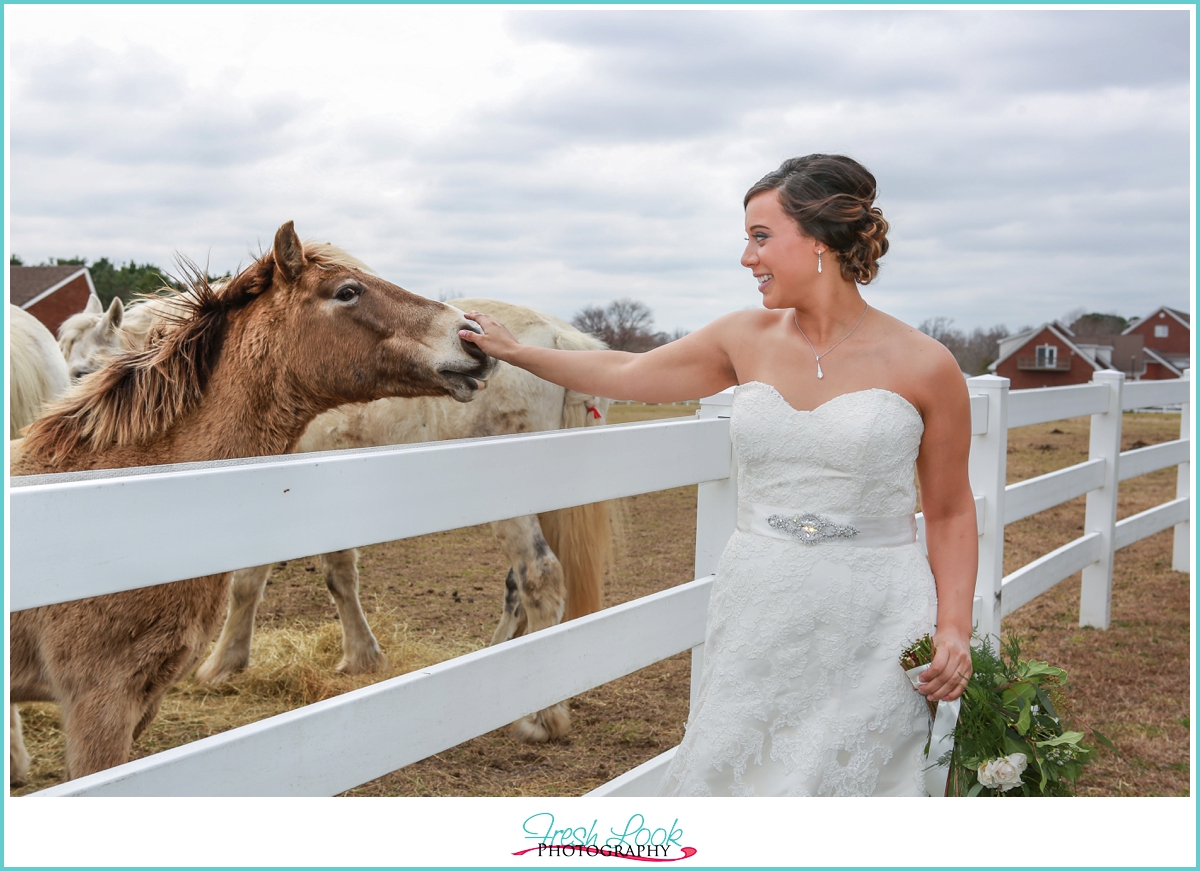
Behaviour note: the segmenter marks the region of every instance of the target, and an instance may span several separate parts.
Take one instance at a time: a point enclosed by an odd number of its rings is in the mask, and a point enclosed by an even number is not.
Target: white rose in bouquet
[[[1014,753],[1008,756],[989,760],[978,768],[978,780],[984,786],[990,788],[998,788],[1002,793],[1020,785],[1022,775],[1027,765],[1027,757],[1021,753]]]

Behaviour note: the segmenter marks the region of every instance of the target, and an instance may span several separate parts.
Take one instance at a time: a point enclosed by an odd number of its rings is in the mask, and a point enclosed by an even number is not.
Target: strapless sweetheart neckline
[[[829,399],[812,409],[797,409],[781,394],[779,390],[769,383],[756,380],[750,380],[737,386],[761,385],[766,388],[776,396],[786,406],[793,412],[799,414],[812,414],[820,411],[828,406],[846,398],[871,393],[883,393],[895,398],[920,418],[920,413],[910,401],[899,393],[883,388],[868,388],[842,393]]]

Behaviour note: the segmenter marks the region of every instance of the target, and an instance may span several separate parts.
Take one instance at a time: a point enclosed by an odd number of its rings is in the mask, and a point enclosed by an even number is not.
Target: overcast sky
[[[658,329],[695,329],[723,313],[760,304],[754,281],[738,261],[744,243],[742,196],[749,186],[787,157],[821,151],[851,154],[875,173],[892,245],[867,300],[911,323],[942,314],[962,327],[1038,324],[1077,308],[1142,316],[1163,303],[1190,311],[1191,23],[1188,11],[762,9],[640,10],[275,6],[136,7],[5,6],[8,250],[32,264],[55,255],[170,264],[177,251],[222,272],[244,264],[291,218],[302,237],[338,243],[399,285],[430,296],[481,295],[522,303],[569,318],[582,307],[629,295],[652,306]]]

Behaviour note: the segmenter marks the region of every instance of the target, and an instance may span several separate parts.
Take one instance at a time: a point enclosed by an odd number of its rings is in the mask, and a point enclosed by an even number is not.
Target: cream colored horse
[[[476,401],[466,405],[434,398],[388,399],[335,409],[313,420],[296,447],[297,452],[333,450],[561,429],[602,423],[609,400],[568,391],[501,362]],[[504,609],[492,638],[493,644],[599,610],[605,572],[613,554],[610,506],[595,504],[497,522],[491,525],[511,567],[507,577]],[[367,622],[359,600],[358,552],[354,549],[321,555],[324,579],[340,616],[344,652],[337,669],[348,674],[384,670],[389,664]],[[217,643],[195,675],[203,682],[221,683],[249,664],[254,621],[272,566],[265,565],[234,572],[229,613]],[[90,355],[79,355],[79,365],[95,369],[109,352],[103,347],[138,347],[158,319],[170,313],[169,303],[154,300],[126,307],[121,329],[110,330],[97,302],[89,319],[81,316],[60,334],[64,352],[70,355],[83,344],[90,344]],[[570,350],[600,349],[604,344],[558,319],[528,308],[486,299],[459,299],[447,303],[465,311],[475,309],[492,315],[509,327],[522,342]],[[515,722],[512,734],[519,739],[538,743],[564,734],[570,726],[567,706],[562,703]]]
[[[35,420],[43,409],[66,392],[70,383],[67,366],[49,330],[33,316],[11,303],[9,309],[10,439],[17,439],[23,429]],[[10,705],[10,769],[19,783],[30,767],[30,759],[22,738],[21,721],[16,705]]]
[[[147,298],[126,308],[119,297],[114,297],[106,312],[96,294],[91,294],[84,309],[68,318],[60,325],[58,332],[58,345],[65,360],[71,380],[75,381],[92,372],[117,353],[141,349],[145,346],[150,330],[166,318],[183,316],[185,309],[174,294]]]
[[[8,306],[10,383],[10,439],[18,438],[21,430],[37,418],[45,406],[65,393],[70,384],[67,366],[49,330],[32,315],[16,306]]]

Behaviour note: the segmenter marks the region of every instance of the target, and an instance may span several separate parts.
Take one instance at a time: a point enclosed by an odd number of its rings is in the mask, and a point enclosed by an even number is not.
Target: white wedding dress
[[[897,659],[904,648],[935,627],[936,595],[932,573],[919,543],[861,547],[843,533],[813,544],[746,530],[741,519],[720,560],[708,612],[701,681],[685,734],[659,789],[663,795],[923,796],[929,719],[924,699],[914,691]],[[757,504],[854,521],[908,523],[915,506],[914,466],[924,427],[918,411],[900,395],[879,388],[840,395],[812,411],[797,411],[770,385],[751,381],[736,389],[730,426],[738,465],[739,518]]]

